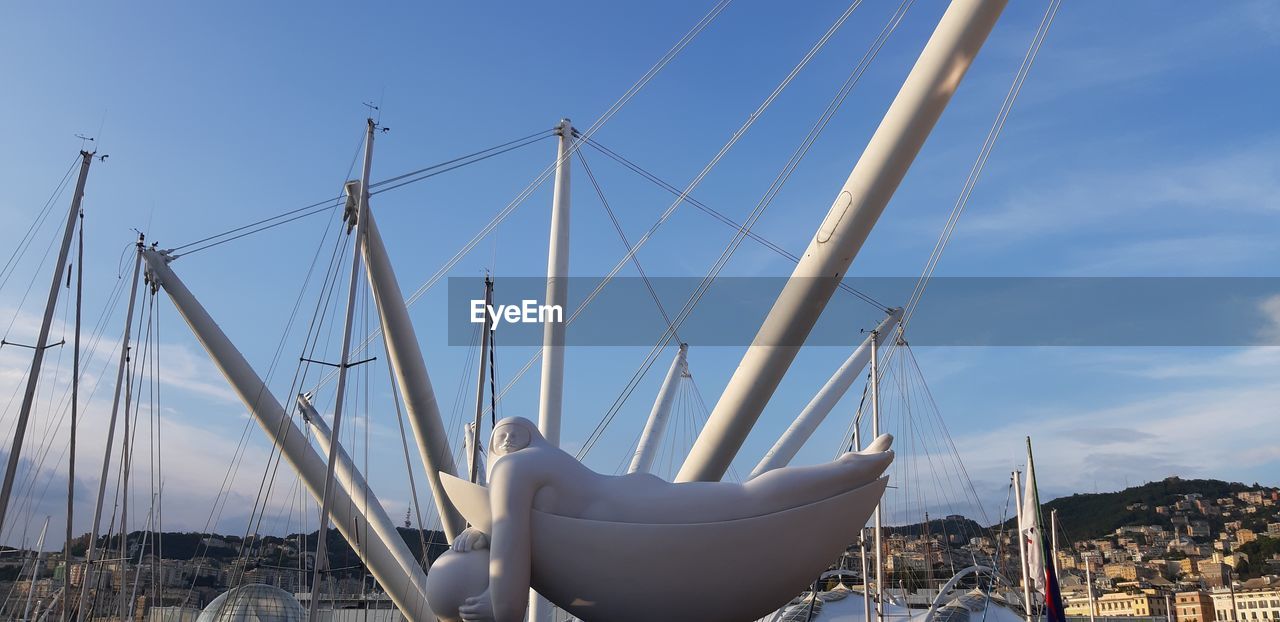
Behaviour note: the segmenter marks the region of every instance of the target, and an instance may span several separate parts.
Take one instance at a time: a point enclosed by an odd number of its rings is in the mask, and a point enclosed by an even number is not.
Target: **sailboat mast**
[[[872,613],[871,608],[871,600],[870,583],[868,579],[869,569],[867,553],[867,530],[865,524],[859,531],[860,572],[863,583],[863,606],[864,620],[870,622]],[[860,429],[860,421],[855,420],[853,430],[852,451],[861,451],[862,447]]]
[[[877,502],[874,512],[874,531],[876,590],[877,596],[876,617],[879,622],[884,622],[884,568],[883,525],[882,508],[883,498]],[[870,342],[870,359],[869,364],[871,372],[870,381],[871,386],[872,430],[873,438],[879,438],[881,425],[880,417],[878,349],[879,338],[878,331],[873,331]]]
[[[94,513],[90,529],[90,537],[86,554],[85,570],[80,592],[78,610],[83,612],[87,595],[88,579],[92,572],[92,566],[98,538],[115,431],[123,386],[126,382],[125,373],[129,358],[130,338],[142,260],[141,253],[144,240],[143,236],[139,234],[129,300],[127,308],[114,394],[97,494]]]
[[[354,238],[342,342],[335,396],[332,432],[328,446],[327,470],[323,488],[319,518],[319,526],[309,605],[309,620],[316,620],[321,572],[327,558],[326,547],[326,538],[329,522],[329,512],[335,475],[335,467],[339,459],[338,452],[343,410],[350,359],[352,325],[357,304],[357,293],[360,274],[363,239],[368,201],[368,190],[376,125],[372,118],[368,118],[361,180],[355,214],[351,214],[355,225]]]
[[[61,621],[66,622],[70,615],[72,563],[71,549],[73,533],[76,445],[77,437],[77,423],[79,411],[79,385],[81,361],[81,343],[83,287],[84,243],[83,210],[80,210],[77,216],[79,222],[76,273],[76,290],[74,320],[73,353],[73,367],[71,383],[70,424],[66,529],[64,545],[64,586],[62,594],[62,604]]]
[[[472,437],[469,459],[469,481],[475,484],[478,480],[482,422],[482,417],[484,410],[484,404],[486,373],[486,366],[490,345],[490,335],[492,318],[489,310],[493,308],[493,280],[486,274],[484,299],[485,307],[484,319],[481,329],[482,333],[478,361],[475,406]]]
[[[32,597],[35,591],[35,586],[38,579],[43,556],[44,557],[43,546],[50,518],[47,516],[36,545],[36,552],[33,565],[31,582],[28,592],[23,617],[23,621],[29,621],[31,612],[32,602]]]
[[[950,4],[835,200],[753,340],[743,357],[680,470],[677,481],[716,481],[721,479],[797,355],[801,347],[914,160],[1005,7],[1007,0],[953,0]]]
[[[22,447],[34,402],[38,382],[50,331],[63,273],[67,262],[72,238],[79,213],[90,166],[95,152],[82,151],[79,174],[67,218],[62,241],[52,278],[41,325],[36,342],[33,346],[33,354],[22,403],[18,415],[3,482],[0,486],[0,534],[6,524],[7,512],[20,459]]]

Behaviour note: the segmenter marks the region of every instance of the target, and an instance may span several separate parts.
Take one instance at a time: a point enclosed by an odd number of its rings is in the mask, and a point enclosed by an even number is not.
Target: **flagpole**
[[[1051,546],[1052,564],[1055,578],[1060,576],[1058,557],[1058,537],[1057,514],[1057,509],[1051,510]]]
[[[1086,584],[1089,607],[1089,622],[1095,622],[1096,611],[1095,604],[1091,572],[1091,562],[1089,557],[1082,557],[1085,561]]]
[[[1024,531],[1024,526],[1029,518],[1025,516],[1020,472],[1015,470],[1012,476],[1018,515],[1017,524],[1020,559],[1025,615],[1027,622],[1034,622],[1032,616],[1032,606],[1030,592],[1030,579],[1028,569],[1028,548]]]

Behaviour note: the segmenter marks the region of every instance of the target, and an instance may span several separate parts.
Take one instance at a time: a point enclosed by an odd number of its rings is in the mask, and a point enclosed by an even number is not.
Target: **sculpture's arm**
[[[495,622],[522,622],[527,609],[531,572],[531,516],[535,485],[530,473],[521,471],[509,457],[496,462],[490,475],[490,496],[492,519],[492,532],[490,536],[490,593]]]

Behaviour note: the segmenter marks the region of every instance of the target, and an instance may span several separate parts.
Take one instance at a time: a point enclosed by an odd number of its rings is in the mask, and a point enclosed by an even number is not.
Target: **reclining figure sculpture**
[[[767,615],[804,589],[855,540],[882,495],[888,478],[880,477],[893,460],[890,435],[879,436],[865,451],[846,453],[827,465],[776,468],[744,483],[716,482],[671,483],[649,474],[609,476],[593,472],[564,451],[547,443],[530,420],[514,417],[501,420],[493,431],[488,489],[442,473],[449,497],[471,525],[430,569],[427,585],[428,603],[442,620],[518,622],[525,617],[530,586],[561,608],[586,621],[689,620],[739,622]]]

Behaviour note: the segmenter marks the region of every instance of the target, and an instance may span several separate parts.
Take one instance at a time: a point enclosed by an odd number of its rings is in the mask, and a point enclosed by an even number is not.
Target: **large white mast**
[[[803,409],[792,424],[779,438],[748,477],[753,478],[767,471],[788,465],[794,457],[846,393],[866,367],[873,347],[872,340],[877,340],[882,344],[885,337],[890,334],[902,316],[902,308],[890,310],[888,315],[866,338]]]
[[[386,350],[414,437],[445,535],[450,542],[466,527],[465,521],[450,501],[440,482],[440,473],[456,475],[455,462],[423,355],[400,288],[373,214],[367,205],[363,215],[367,225],[363,243],[366,270],[371,292],[378,309]]]
[[[0,534],[6,523],[6,516],[20,459],[23,444],[32,409],[45,352],[48,347],[48,340],[63,273],[66,265],[76,221],[80,211],[88,173],[95,153],[82,150],[79,174],[67,217],[62,240],[52,279],[38,336],[33,348],[33,354],[24,394],[16,422],[3,483],[0,487]]]
[[[662,384],[628,469],[628,473],[649,473],[661,443],[668,422],[678,387],[682,377],[687,375],[687,344],[681,343],[676,355]]]
[[[309,620],[317,620],[320,580],[327,558],[326,541],[336,464],[339,460],[339,443],[348,372],[351,366],[350,355],[352,326],[356,309],[363,239],[366,228],[366,217],[368,198],[368,190],[376,125],[372,118],[368,117],[360,188],[355,211],[348,215],[355,226],[353,247],[340,357],[337,367],[338,371],[333,416],[332,432],[327,449],[327,469],[320,505],[319,526],[309,605]]]
[[[117,370],[116,381],[103,458],[93,517],[90,528],[90,537],[86,554],[85,570],[80,589],[78,609],[83,617],[89,582],[89,578],[93,573],[93,561],[96,550],[109,469],[112,457],[112,449],[122,393],[125,383],[125,374],[129,359],[131,332],[142,260],[141,252],[143,248],[144,237],[140,235],[136,247],[135,262]]]
[[[570,219],[570,149],[573,139],[573,127],[568,119],[562,119],[556,129],[558,139],[549,242],[546,294],[543,304],[567,310],[567,301]],[[539,428],[544,437],[554,446],[560,446],[563,391],[564,350],[566,325],[564,321],[548,321],[544,325],[539,412]]]
[[[354,502],[354,510],[363,516],[367,524],[372,527],[377,536],[385,540],[399,540],[401,536],[376,496],[340,442],[336,442],[329,427],[312,403],[309,396],[300,393],[297,397],[297,404],[304,419],[315,436],[318,446],[323,447],[332,446],[336,447],[338,461],[335,473],[338,482]],[[409,551],[393,547],[390,551],[404,569],[407,576],[415,569],[421,569],[416,560],[411,556],[402,556]]]
[[[558,138],[549,241],[546,294],[543,304],[568,311],[567,301],[570,219],[570,149],[573,139],[573,127],[568,119],[562,119],[556,129]],[[561,439],[561,424],[563,400],[564,346],[567,315],[562,314],[559,321],[547,321],[544,325],[541,377],[539,400],[539,430],[550,444],[559,447]],[[551,604],[534,591],[530,589],[529,622],[550,622],[552,615]]]
[[[142,252],[152,281],[167,292],[178,311],[250,413],[298,474],[314,499],[320,500],[323,495],[327,468],[324,460],[308,443],[305,436],[271,393],[264,382],[213,319],[168,265],[169,255],[147,248]],[[334,489],[330,518],[398,608],[410,622],[426,622],[436,620],[424,597],[425,574],[419,570],[406,575],[397,557],[412,557],[402,539],[388,541],[381,538],[363,539],[361,516],[354,512],[355,503],[343,490]],[[403,550],[393,554],[394,547]],[[364,546],[353,546],[362,541]]]
[[[854,168],[730,380],[679,473],[677,481],[718,480],[723,476],[860,249],[996,22],[1008,0],[953,0]]]

